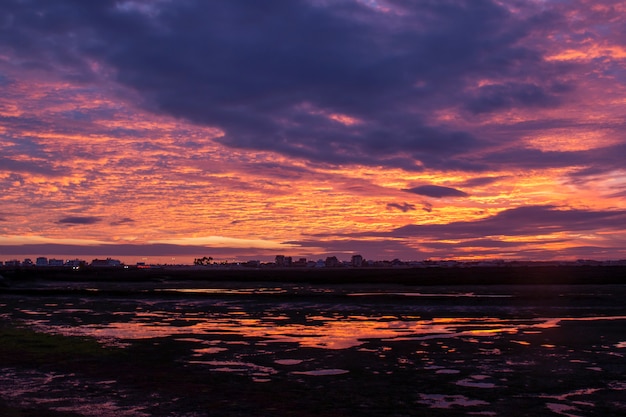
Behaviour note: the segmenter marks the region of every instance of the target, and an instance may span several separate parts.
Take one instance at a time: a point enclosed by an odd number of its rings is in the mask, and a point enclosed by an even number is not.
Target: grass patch
[[[116,349],[104,347],[95,340],[90,338],[49,334],[38,332],[6,322],[0,322],[0,363],[7,365],[16,365],[23,364],[31,367],[44,364],[106,358],[114,354]]]

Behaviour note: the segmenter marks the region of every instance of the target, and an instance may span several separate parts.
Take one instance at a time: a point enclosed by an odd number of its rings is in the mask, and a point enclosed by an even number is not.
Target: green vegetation
[[[80,361],[88,359],[99,359],[109,356],[114,353],[114,349],[104,347],[93,339],[82,337],[71,337],[41,333],[5,322],[0,322],[0,364],[7,365],[27,364],[32,367],[53,363]]]

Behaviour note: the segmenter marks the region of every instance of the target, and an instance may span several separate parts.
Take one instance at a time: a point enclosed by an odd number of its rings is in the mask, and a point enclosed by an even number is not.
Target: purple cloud
[[[52,167],[51,164],[45,161],[35,160],[24,161],[14,160],[10,158],[0,157],[0,171],[17,172],[40,174],[53,177],[62,175],[62,172]]]
[[[59,220],[58,223],[63,224],[86,225],[94,224],[100,222],[102,218],[91,216],[71,216],[69,217],[65,217]]]
[[[441,186],[431,185],[423,185],[404,190],[404,191],[416,194],[435,198],[454,197],[466,197],[469,195],[462,191],[458,190],[454,188]]]
[[[498,176],[496,177],[480,177],[474,178],[464,181],[461,185],[465,187],[476,187],[483,186],[498,182],[509,178],[505,176]]]
[[[388,2],[395,12],[384,13],[357,1],[326,2],[271,0],[256,4],[241,0],[222,2],[156,2],[144,7],[114,1],[88,2],[35,0],[27,3],[8,1],[0,5],[0,12],[10,18],[0,31],[3,46],[22,59],[14,63],[60,74],[75,82],[89,82],[99,79],[91,63],[99,61],[111,69],[118,82],[137,92],[142,106],[153,112],[180,117],[202,125],[218,127],[226,133],[218,141],[231,147],[274,151],[295,157],[333,164],[360,164],[399,167],[410,170],[433,169],[486,171],[490,161],[462,157],[468,153],[492,147],[495,137],[437,120],[436,113],[457,105],[471,114],[487,114],[503,110],[559,107],[573,90],[561,80],[574,71],[576,66],[544,60],[545,50],[533,42],[535,35],[565,24],[562,14],[556,9],[520,3],[515,13],[493,0],[465,0],[434,2]],[[332,114],[346,115],[355,123],[343,123]],[[477,81],[488,77],[490,84],[476,87]],[[68,118],[84,120],[84,115],[71,113]]]
[[[416,206],[413,204],[405,203],[399,204],[401,203],[388,203],[387,206],[388,209],[395,209],[399,210],[403,212],[413,211],[416,210]]]
[[[389,235],[399,237],[421,236],[433,239],[475,239],[486,236],[535,236],[539,234],[548,234],[560,232],[578,232],[605,229],[613,229],[616,224],[626,224],[626,211],[622,210],[610,211],[593,211],[574,209],[561,209],[555,206],[530,206],[505,210],[493,216],[475,221],[462,221],[445,224],[409,225],[395,229]]]
[[[116,226],[135,223],[135,220],[127,217],[116,221],[111,222],[110,225],[112,226]]]

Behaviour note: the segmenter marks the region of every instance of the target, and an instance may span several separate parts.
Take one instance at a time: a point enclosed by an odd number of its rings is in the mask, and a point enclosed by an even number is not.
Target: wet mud
[[[617,416],[626,414],[626,313],[624,285],[485,285],[411,286],[392,284],[312,284],[276,282],[213,282],[165,280],[147,282],[43,281],[16,283],[0,297],[0,415],[99,416],[319,416],[472,416],[528,415],[537,416]]]

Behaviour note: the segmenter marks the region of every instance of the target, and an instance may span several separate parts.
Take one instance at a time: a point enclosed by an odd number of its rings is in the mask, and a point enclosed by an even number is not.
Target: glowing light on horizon
[[[156,240],[146,242],[150,244],[168,244],[188,246],[218,246],[216,247],[223,246],[235,248],[248,248],[271,249],[294,249],[298,247],[298,245],[289,244],[261,239],[251,239],[235,238],[220,236],[207,236],[205,237],[188,237]]]
[[[19,235],[21,236],[0,235],[0,246],[23,245],[50,244],[69,245],[90,246],[106,245],[112,243],[98,240],[84,239],[60,238],[53,238],[31,235]]]

